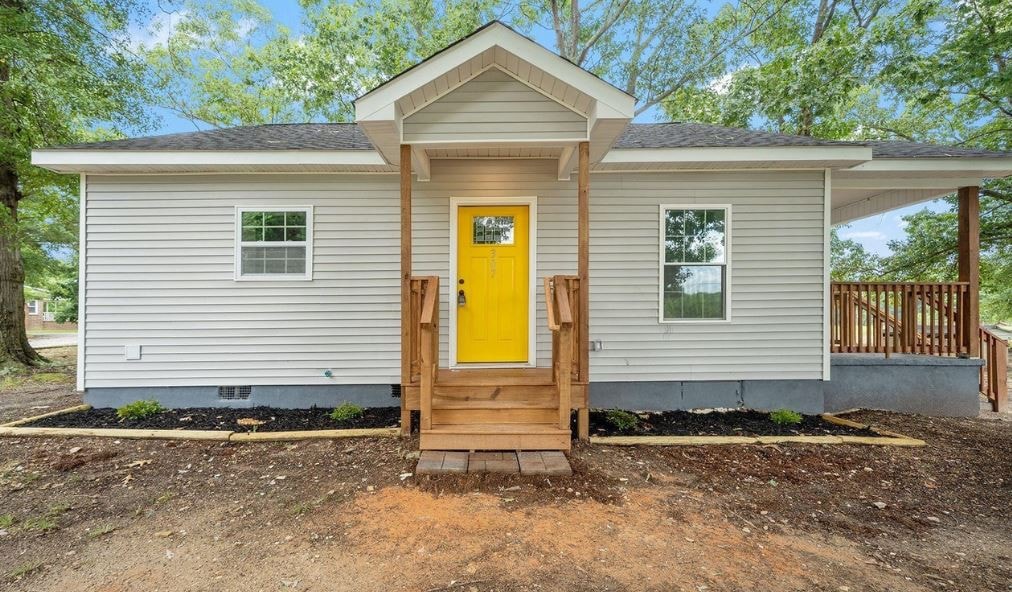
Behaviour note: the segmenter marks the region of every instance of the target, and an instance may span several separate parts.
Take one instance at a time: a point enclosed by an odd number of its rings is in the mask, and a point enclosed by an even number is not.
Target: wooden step
[[[557,402],[557,389],[552,385],[524,385],[478,386],[448,385],[436,383],[433,390],[433,406],[448,408],[455,405],[471,408],[485,404],[489,407],[545,407]]]
[[[552,385],[552,371],[548,368],[486,368],[484,369],[439,369],[436,380],[436,384],[449,385],[486,386],[521,385]]]
[[[460,425],[481,424],[546,424],[558,420],[558,407],[531,408],[438,408],[434,406],[432,412],[432,424]]]
[[[567,429],[559,429],[556,424],[483,424],[451,425],[434,423],[431,429],[423,430],[420,437],[420,449],[425,450],[569,450],[571,445],[571,432]]]

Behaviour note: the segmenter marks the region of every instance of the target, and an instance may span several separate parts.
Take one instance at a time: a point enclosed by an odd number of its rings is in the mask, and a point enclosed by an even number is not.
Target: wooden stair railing
[[[410,278],[411,297],[409,332],[409,341],[411,385],[419,385],[419,405],[422,429],[431,429],[432,399],[438,370],[439,356],[439,278],[435,276],[415,276]]]
[[[574,297],[572,284],[580,282],[576,276],[560,276],[544,277],[544,283],[547,323],[552,335],[552,377],[558,393],[559,414],[558,419],[560,429],[569,429],[572,404],[572,386],[575,371],[578,375],[578,363],[573,363],[579,354],[576,347],[575,335],[576,316],[574,314]]]
[[[838,282],[831,284],[831,341],[830,346],[833,353],[904,353],[949,356],[963,355],[969,351],[971,336],[964,335],[963,313],[970,286],[967,282],[933,283]]]
[[[982,326],[979,331],[981,357],[985,360],[985,365],[980,368],[980,391],[985,394],[995,412],[1003,412],[1007,410],[1008,398],[1008,342]]]

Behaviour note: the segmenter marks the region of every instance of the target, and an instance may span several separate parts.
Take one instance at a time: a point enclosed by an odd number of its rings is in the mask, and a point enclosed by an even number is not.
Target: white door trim
[[[505,367],[537,367],[536,349],[536,328],[537,310],[536,305],[537,283],[537,196],[497,197],[460,197],[450,196],[450,223],[448,296],[449,314],[448,339],[450,368]],[[475,205],[494,206],[525,205],[529,208],[528,218],[529,266],[528,346],[528,359],[526,363],[513,364],[457,363],[457,306],[456,302],[458,273],[458,207]]]

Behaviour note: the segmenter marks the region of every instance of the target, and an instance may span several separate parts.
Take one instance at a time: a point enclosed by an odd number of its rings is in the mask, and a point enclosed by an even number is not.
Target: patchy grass
[[[15,519],[13,514],[8,513],[6,514],[0,515],[0,528],[7,528],[11,527],[15,523]]]
[[[42,568],[44,563],[37,561],[35,562],[25,562],[13,569],[8,575],[9,578],[13,580],[19,580],[28,575]]]
[[[111,533],[116,530],[116,527],[112,525],[104,525],[102,526],[88,531],[87,536],[90,538],[97,538]]]
[[[27,531],[50,532],[58,529],[58,525],[55,519],[47,515],[48,516],[37,516],[26,519],[22,524],[21,528]]]

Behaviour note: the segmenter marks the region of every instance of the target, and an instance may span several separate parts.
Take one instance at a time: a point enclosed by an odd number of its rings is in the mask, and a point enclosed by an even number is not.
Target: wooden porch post
[[[979,234],[980,215],[979,210],[979,189],[975,186],[958,188],[958,279],[962,282],[969,282],[966,309],[963,314],[964,324],[962,331],[965,349],[971,357],[980,357],[980,341],[978,335],[980,323],[979,302],[979,251],[980,247]]]
[[[401,309],[401,435],[408,436],[411,432],[411,413],[407,404],[407,388],[411,381],[410,353],[410,324],[411,290],[410,279],[412,272],[411,208],[412,187],[411,178],[411,145],[401,144],[400,149],[400,215],[401,219],[400,236]]]
[[[579,380],[585,384],[586,403],[578,409],[577,425],[579,438],[584,441],[589,440],[589,314],[589,155],[589,142],[580,142],[578,149],[578,274],[580,282],[579,293],[579,316],[580,326],[577,332],[579,339],[577,343],[579,354]]]

